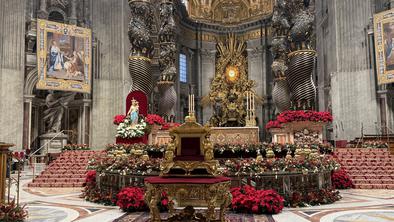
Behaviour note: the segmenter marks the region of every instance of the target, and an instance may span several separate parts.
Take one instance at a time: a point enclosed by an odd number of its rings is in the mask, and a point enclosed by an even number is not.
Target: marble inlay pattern
[[[394,211],[390,212],[373,211],[371,212],[364,212],[348,214],[341,216],[338,217],[334,219],[334,222],[358,222],[365,221],[384,222],[390,222],[394,221]]]
[[[66,208],[57,207],[49,206],[28,206],[27,211],[28,209],[28,217],[27,221],[30,222],[65,222],[72,221],[78,218],[79,214],[77,211]]]

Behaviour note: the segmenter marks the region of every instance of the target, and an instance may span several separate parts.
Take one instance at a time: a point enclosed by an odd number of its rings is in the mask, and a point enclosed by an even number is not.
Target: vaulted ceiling
[[[274,0],[189,0],[188,5],[188,9],[189,17],[193,20],[201,22],[212,23],[217,23],[227,25],[234,25],[240,23],[256,20],[268,16],[272,15]]]

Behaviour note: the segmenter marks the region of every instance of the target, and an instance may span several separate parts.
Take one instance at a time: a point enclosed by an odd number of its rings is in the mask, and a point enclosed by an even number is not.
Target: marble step
[[[390,184],[355,184],[355,188],[358,189],[394,189],[394,183]]]

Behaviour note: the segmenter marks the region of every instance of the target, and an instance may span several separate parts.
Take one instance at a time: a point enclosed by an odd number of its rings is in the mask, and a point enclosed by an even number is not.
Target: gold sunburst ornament
[[[233,83],[237,81],[239,77],[239,71],[237,67],[233,66],[227,66],[226,69],[225,74],[226,72],[226,78],[228,82]]]

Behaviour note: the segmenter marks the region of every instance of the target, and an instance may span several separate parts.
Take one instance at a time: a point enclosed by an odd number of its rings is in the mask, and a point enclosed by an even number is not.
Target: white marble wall
[[[255,91],[260,98],[264,99],[267,95],[272,93],[267,91],[267,85],[266,66],[265,62],[266,62],[262,44],[261,46],[260,40],[254,40],[248,42],[247,48],[248,58],[248,71],[249,79],[254,80],[256,83]],[[260,126],[264,117],[263,111],[263,107],[264,101],[260,104],[256,104],[256,115],[258,118]]]
[[[25,23],[25,14],[26,0],[11,1],[4,1],[0,1],[0,142],[8,142],[16,145],[13,149],[22,149],[23,115],[23,98],[24,76],[24,69]]]
[[[376,97],[376,84],[373,70],[370,68],[369,59],[374,59],[374,55],[369,54],[368,36],[366,31],[370,22],[372,16],[373,6],[371,1],[347,0],[339,0],[327,1],[327,7],[322,6],[323,0],[316,0],[317,28],[318,82],[319,107],[322,111],[331,108],[334,118],[332,139],[337,140],[350,140],[361,136],[361,131],[363,127],[363,134],[378,134],[374,122],[378,122],[380,114]]]
[[[125,112],[125,100],[131,85],[131,80],[128,69],[129,40],[127,35],[130,11],[127,0],[107,1],[109,0],[95,0],[92,4],[92,15],[93,35],[97,38],[100,45],[99,78],[93,80],[93,95],[91,133],[91,143],[93,148],[103,148],[106,144],[115,142],[116,127],[113,123],[113,116],[120,114]]]
[[[334,120],[333,125],[334,132],[333,135],[333,139],[338,140],[350,140],[361,136],[361,131],[365,134],[376,134],[377,132],[376,124],[378,121],[379,115],[379,111],[377,102],[375,89],[370,86],[375,84],[374,78],[371,74],[369,70],[361,70],[361,71],[333,73],[331,81],[332,86],[331,91],[332,103]]]
[[[201,55],[201,71],[200,73],[202,78],[201,79],[201,95],[204,96],[208,95],[210,91],[210,85],[215,75],[215,61],[216,51],[212,46],[206,48],[202,50]],[[203,122],[204,124],[209,121],[209,120],[213,113],[212,107],[210,106],[208,107],[204,107],[203,110]]]

